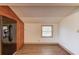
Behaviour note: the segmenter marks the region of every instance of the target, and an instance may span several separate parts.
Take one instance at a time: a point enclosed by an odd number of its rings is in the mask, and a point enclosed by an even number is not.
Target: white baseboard
[[[49,43],[45,42],[39,42],[41,43],[35,42],[30,42],[26,43],[23,44],[59,44],[56,42]]]
[[[63,44],[58,43],[59,45],[60,46],[70,54],[72,55],[76,55],[68,49],[62,45]]]

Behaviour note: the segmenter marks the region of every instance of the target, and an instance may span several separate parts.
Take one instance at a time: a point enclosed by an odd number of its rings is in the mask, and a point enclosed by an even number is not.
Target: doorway
[[[0,38],[1,44],[0,42],[1,48],[1,54],[4,55],[12,55],[16,50],[16,21],[13,20],[9,18],[4,16],[0,16],[1,17],[0,20],[1,18],[0,22],[0,26],[1,24],[0,29],[0,36],[1,34]]]

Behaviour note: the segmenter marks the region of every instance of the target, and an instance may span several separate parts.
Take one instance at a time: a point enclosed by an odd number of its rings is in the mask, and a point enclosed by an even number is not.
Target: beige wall
[[[0,40],[0,56],[1,54],[1,38]]]
[[[65,19],[61,21],[60,26],[60,32],[59,34],[60,36],[59,35],[60,39],[59,41],[61,45],[62,45],[73,53],[75,54],[79,54],[79,9],[78,9],[73,12],[75,13],[73,13],[65,18]]]
[[[57,24],[46,24],[42,23],[44,24],[38,23],[25,23],[24,26],[24,41],[27,45],[29,43],[33,44],[31,43],[36,44],[34,43],[38,44],[42,43],[43,44],[48,44],[53,43],[51,44],[56,43],[57,43],[58,39],[58,28]],[[41,26],[43,25],[53,25],[53,38],[42,38],[41,35]]]

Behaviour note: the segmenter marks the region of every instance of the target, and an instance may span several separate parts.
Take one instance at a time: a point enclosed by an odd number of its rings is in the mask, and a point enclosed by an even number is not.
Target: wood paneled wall
[[[0,6],[0,14],[1,16],[5,16],[10,18],[16,21],[17,22],[16,27],[17,27],[16,31],[17,33],[16,37],[17,49],[18,51],[24,44],[24,24],[17,16],[8,6]]]

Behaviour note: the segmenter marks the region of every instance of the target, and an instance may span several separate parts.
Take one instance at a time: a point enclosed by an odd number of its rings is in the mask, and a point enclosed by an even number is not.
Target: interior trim
[[[58,44],[58,42],[50,42],[52,43],[44,42],[26,42],[23,44]]]
[[[64,49],[66,51],[71,55],[75,55],[75,54],[65,47],[59,43],[58,43],[60,47]]]

